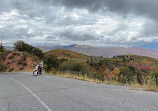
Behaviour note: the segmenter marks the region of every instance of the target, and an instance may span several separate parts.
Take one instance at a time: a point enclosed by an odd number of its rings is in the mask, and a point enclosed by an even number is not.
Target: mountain
[[[151,57],[158,58],[158,50],[150,49],[146,48],[132,47],[128,48],[120,47],[111,47],[103,48],[95,47],[84,45],[78,45],[74,44],[74,45],[65,46],[61,46],[47,47],[38,47],[40,48],[45,52],[49,50],[56,49],[64,49],[73,51],[85,54],[91,56],[96,56],[111,57],[119,55],[131,54],[134,55],[146,56]]]
[[[78,47],[80,46],[76,47],[73,47],[68,50],[70,50],[74,51],[88,55],[93,56],[100,56],[107,57],[111,57],[119,55],[131,54],[134,55],[146,56],[151,57],[158,58],[158,50],[157,50],[142,48],[130,47],[132,48],[116,47],[100,48],[93,47],[89,47],[83,48],[82,46]]]
[[[14,49],[13,46],[4,46],[5,49],[9,50],[13,50]]]
[[[43,51],[45,52],[55,49],[68,49],[76,46],[76,44],[72,44],[74,45],[61,46],[36,46],[39,48]]]
[[[91,56],[96,56],[111,57],[119,55],[131,54],[134,55],[146,56],[151,57],[158,58],[158,50],[155,50],[156,48],[156,44],[143,46],[135,47],[126,48],[124,47],[108,47],[106,48],[94,47],[86,45],[82,45],[72,44],[74,45],[60,46],[36,46],[45,52],[55,49],[64,49],[73,51],[85,54]],[[10,47],[8,47],[8,46],[4,48],[9,49],[10,49],[10,50],[14,48]],[[151,49],[153,45],[155,46],[153,49]]]
[[[138,46],[136,47],[142,48],[146,48],[151,49],[158,50],[158,43],[149,43],[151,44],[140,45],[142,46]]]

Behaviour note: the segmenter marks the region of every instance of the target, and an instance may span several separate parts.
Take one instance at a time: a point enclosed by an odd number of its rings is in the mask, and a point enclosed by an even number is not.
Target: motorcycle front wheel
[[[36,69],[33,73],[33,76],[38,76],[38,71]]]

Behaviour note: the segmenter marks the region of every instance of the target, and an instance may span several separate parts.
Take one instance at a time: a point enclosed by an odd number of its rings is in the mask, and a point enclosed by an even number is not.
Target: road
[[[133,90],[129,87],[118,86],[112,85],[99,84],[91,82],[82,81],[78,80],[59,77],[55,77],[47,75],[44,75],[35,77],[30,73],[1,73],[0,76],[0,111],[158,111],[158,93],[156,92],[139,91]]]

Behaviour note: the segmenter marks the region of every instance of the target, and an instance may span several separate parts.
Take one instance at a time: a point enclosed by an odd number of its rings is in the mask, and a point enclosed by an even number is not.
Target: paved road
[[[0,111],[158,111],[158,93],[154,92],[150,92],[131,90],[131,88],[112,85],[99,84],[77,80],[58,77],[54,77],[46,75],[39,76],[34,78],[31,73],[18,73],[2,74],[1,72],[0,77]]]

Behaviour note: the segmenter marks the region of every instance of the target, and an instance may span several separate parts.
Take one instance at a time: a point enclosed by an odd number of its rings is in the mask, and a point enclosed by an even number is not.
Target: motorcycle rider
[[[39,65],[40,69],[40,74],[42,74],[43,67],[43,63],[42,61]]]
[[[36,66],[36,69],[37,73],[42,75],[43,66],[43,62],[40,63],[40,64]]]

